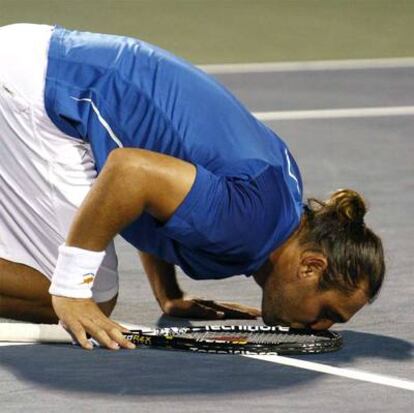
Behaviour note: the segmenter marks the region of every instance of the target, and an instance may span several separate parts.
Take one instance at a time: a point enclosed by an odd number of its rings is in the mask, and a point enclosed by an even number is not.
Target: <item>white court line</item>
[[[409,380],[371,373],[362,371],[331,366],[319,363],[306,361],[283,356],[271,355],[244,355],[244,357],[290,366],[323,373],[339,376],[361,381],[399,388],[405,390],[414,391],[414,382]]]
[[[279,120],[289,120],[312,119],[346,118],[361,118],[372,117],[395,116],[401,116],[414,115],[414,106],[398,106],[396,107],[375,107],[335,109],[302,110],[286,111],[253,112],[253,115],[258,119],[262,121]]]
[[[414,58],[410,57],[404,58],[365,59],[334,60],[322,61],[279,62],[251,63],[220,64],[198,65],[199,68],[211,74],[226,74],[249,73],[283,72],[310,71],[339,70],[379,69],[386,68],[397,68],[414,67]]]

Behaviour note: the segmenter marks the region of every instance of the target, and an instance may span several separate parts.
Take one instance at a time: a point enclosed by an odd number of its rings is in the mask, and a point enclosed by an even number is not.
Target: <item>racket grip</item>
[[[0,323],[0,342],[10,342],[41,343],[73,343],[73,340],[70,334],[59,324],[45,324],[23,323]],[[147,327],[119,321],[118,323],[129,329],[137,329],[146,331],[151,330]]]
[[[61,326],[57,324],[44,324],[22,323],[0,323],[0,342],[16,342],[39,343],[72,343],[72,338],[68,332]]]

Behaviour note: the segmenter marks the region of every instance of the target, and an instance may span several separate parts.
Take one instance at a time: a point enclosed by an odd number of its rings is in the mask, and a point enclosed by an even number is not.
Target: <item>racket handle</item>
[[[70,335],[61,325],[55,324],[45,324],[23,323],[0,323],[0,342],[15,342],[38,343],[72,343],[73,341]],[[150,330],[149,328],[141,325],[137,325],[120,321],[118,323],[129,329],[138,329],[146,331]]]
[[[44,324],[22,323],[0,323],[0,342],[16,342],[39,343],[72,343],[72,339],[68,332],[61,326],[57,324]]]

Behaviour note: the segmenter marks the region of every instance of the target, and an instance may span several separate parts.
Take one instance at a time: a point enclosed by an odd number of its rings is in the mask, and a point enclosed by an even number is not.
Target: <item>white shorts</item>
[[[74,215],[90,188],[96,177],[95,164],[89,145],[82,141],[70,137],[61,132],[47,116],[44,103],[44,94],[48,48],[53,27],[44,25],[17,24],[0,28],[0,258],[30,266],[39,271],[51,280],[58,254],[58,246],[64,242]],[[113,242],[106,251],[106,256],[94,282],[93,295],[96,302],[108,301],[118,293],[118,281],[117,258]]]

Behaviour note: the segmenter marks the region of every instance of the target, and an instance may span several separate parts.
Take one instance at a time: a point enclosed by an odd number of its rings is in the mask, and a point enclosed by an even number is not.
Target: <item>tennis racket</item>
[[[277,354],[282,355],[332,352],[340,349],[342,345],[342,338],[339,333],[328,331],[315,331],[277,326],[242,326],[209,326],[170,328],[162,328],[149,331],[135,330],[125,334],[126,338],[138,346],[142,345],[152,347],[176,349],[207,353],[240,354]]]
[[[138,346],[138,348],[143,347],[174,349],[206,353],[239,354],[273,354],[286,355],[330,352],[339,350],[342,345],[342,338],[339,333],[325,330],[319,331],[304,329],[296,329],[279,326],[259,326],[255,325],[221,326],[173,327],[153,329],[141,326],[125,325],[131,331],[124,334],[126,338]],[[22,323],[0,323],[0,341],[16,342],[48,343],[53,342],[68,343],[72,342],[71,336],[59,325],[42,325]]]

